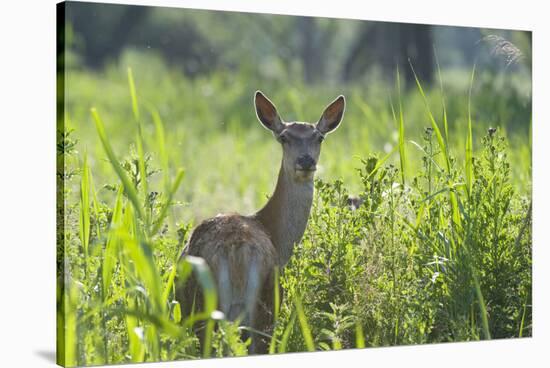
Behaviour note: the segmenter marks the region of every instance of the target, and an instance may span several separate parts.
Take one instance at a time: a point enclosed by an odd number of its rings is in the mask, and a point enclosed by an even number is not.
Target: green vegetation
[[[284,294],[275,289],[275,299],[282,298],[269,348],[271,353],[443,342],[531,336],[531,165],[530,114],[521,121],[508,120],[526,105],[513,87],[496,89],[491,83],[496,77],[479,70],[465,75],[440,71],[441,89],[418,82],[412,90],[402,90],[396,73],[396,89],[377,82],[310,87],[297,82],[287,86],[278,80],[260,81],[252,74],[221,71],[191,79],[169,68],[156,58],[128,51],[118,64],[97,72],[73,69],[65,76],[65,130],[58,133],[60,207],[59,280],[65,281],[58,293],[63,341],[59,341],[59,361],[69,366],[246,355],[249,341],[241,341],[240,328],[216,312],[217,295],[207,268],[202,259],[190,258],[177,269],[175,264],[194,225],[205,218],[226,211],[249,213],[261,206],[273,188],[279,167],[280,147],[255,119],[252,98],[255,89],[263,89],[277,104],[283,118],[316,121],[318,111],[341,92],[349,99],[342,126],[325,140],[314,204],[305,236],[279,278]],[[185,320],[173,292],[176,273],[183,282],[194,271],[205,292],[205,309]],[[191,327],[200,320],[206,320],[206,345],[201,347]],[[350,193],[364,201],[356,210],[348,205]],[[446,79],[467,81],[446,84]]]

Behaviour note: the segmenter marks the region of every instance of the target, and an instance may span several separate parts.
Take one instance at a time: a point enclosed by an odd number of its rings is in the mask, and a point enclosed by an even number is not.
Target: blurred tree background
[[[185,9],[181,11],[171,8],[88,3],[68,3],[66,16],[74,37],[71,48],[83,66],[98,69],[118,58],[125,49],[132,48],[160,55],[176,68],[183,70],[188,76],[195,77],[223,69],[236,71],[242,68],[251,68],[262,78],[275,78],[289,74],[299,76],[307,84],[350,82],[373,74],[393,81],[396,65],[402,70],[409,88],[414,80],[409,64],[410,59],[420,79],[427,82],[433,81],[436,71],[435,48],[442,69],[457,68],[471,69],[475,61],[481,68],[491,68],[495,71],[504,68],[512,69],[531,68],[531,32],[480,29],[476,28],[322,18]]]
[[[396,69],[399,69],[406,135],[410,140],[421,141],[424,128],[429,126],[424,103],[416,87],[411,64],[424,86],[437,120],[442,124],[442,101],[444,97],[448,116],[449,142],[458,159],[462,159],[468,116],[468,99],[472,69],[476,65],[475,82],[472,91],[473,134],[477,137],[483,137],[489,127],[502,127],[513,149],[513,178],[524,187],[530,185],[531,66],[531,32],[519,31],[250,13],[92,3],[68,2],[59,20],[64,26],[60,36],[59,62],[64,64],[65,106],[70,126],[77,130],[82,150],[90,153],[92,165],[100,182],[109,180],[110,172],[99,158],[103,157],[89,113],[90,106],[96,107],[105,114],[113,144],[121,150],[130,145],[126,68],[133,68],[140,100],[146,110],[155,106],[171,134],[167,146],[171,148],[170,167],[185,167],[188,181],[182,197],[193,209],[182,214],[186,219],[206,217],[215,211],[229,210],[248,211],[257,207],[271,190],[277,170],[262,170],[267,164],[277,162],[279,148],[271,142],[272,137],[257,127],[252,102],[253,91],[260,89],[273,99],[285,120],[314,121],[329,101],[340,93],[347,97],[346,122],[325,145],[326,154],[319,175],[325,179],[342,178],[353,192],[361,186],[355,171],[361,159],[374,152],[387,154],[397,142],[397,130],[390,105],[397,102]],[[417,172],[419,166],[413,158],[420,153],[413,145],[406,143],[411,156],[409,172]],[[222,156],[216,161],[208,160],[209,172],[204,172],[204,162],[195,158],[217,157],[215,152]],[[152,135],[152,123],[148,122],[146,133]],[[476,138],[473,149],[479,148],[480,140]],[[251,149],[258,150],[251,160]],[[237,168],[227,174],[227,167]]]

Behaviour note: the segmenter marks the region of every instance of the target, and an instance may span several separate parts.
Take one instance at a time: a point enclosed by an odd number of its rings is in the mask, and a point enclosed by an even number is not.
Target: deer
[[[274,281],[275,269],[282,270],[291,258],[295,245],[300,242],[307,226],[314,194],[314,178],[323,140],[341,124],[345,109],[345,98],[341,94],[325,108],[317,123],[295,122],[284,122],[274,104],[260,91],[256,91],[254,98],[256,116],[263,127],[270,131],[281,146],[283,153],[276,186],[266,204],[258,211],[247,216],[235,213],[219,214],[202,222],[193,230],[179,260],[188,256],[201,257],[210,268],[218,291],[218,308],[229,321],[239,321],[257,331],[267,333],[273,324],[274,287],[280,287]],[[176,290],[176,297],[182,307],[182,312],[187,315],[201,307],[200,289],[195,279],[191,278]],[[268,344],[265,338],[258,334],[253,334],[249,348],[251,354],[263,353]]]

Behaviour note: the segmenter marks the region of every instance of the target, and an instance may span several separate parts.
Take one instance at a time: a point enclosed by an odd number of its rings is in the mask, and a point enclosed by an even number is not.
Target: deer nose
[[[314,159],[310,156],[308,155],[299,156],[296,162],[296,169],[301,170],[307,171],[311,171],[316,169],[315,165],[316,163]]]

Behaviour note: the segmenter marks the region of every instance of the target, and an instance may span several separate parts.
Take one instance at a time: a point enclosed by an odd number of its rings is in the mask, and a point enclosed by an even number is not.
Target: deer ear
[[[324,111],[316,126],[319,131],[324,134],[330,133],[336,129],[339,125],[342,120],[344,114],[345,108],[345,99],[343,95],[341,95],[327,106]]]
[[[255,106],[257,117],[264,127],[278,134],[284,129],[284,124],[277,111],[273,103],[260,91],[256,91],[255,96]]]

